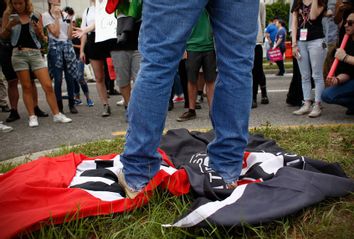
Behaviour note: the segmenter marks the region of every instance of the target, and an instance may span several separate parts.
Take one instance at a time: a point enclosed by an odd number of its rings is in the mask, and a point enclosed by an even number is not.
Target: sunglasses
[[[352,20],[346,20],[344,21],[344,25],[347,24],[349,25],[347,26],[352,26],[354,21]]]

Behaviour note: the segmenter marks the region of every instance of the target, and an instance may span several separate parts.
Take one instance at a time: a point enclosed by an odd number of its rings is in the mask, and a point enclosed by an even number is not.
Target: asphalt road
[[[125,120],[123,107],[116,106],[116,102],[121,99],[121,96],[111,96],[109,100],[112,110],[112,117],[104,118],[100,117],[102,107],[99,102],[94,83],[90,83],[89,86],[91,96],[94,100],[95,106],[90,108],[85,105],[78,106],[79,114],[74,115],[67,113],[65,114],[72,118],[73,122],[69,124],[59,124],[53,123],[51,116],[47,118],[39,118],[39,127],[35,128],[29,128],[28,123],[27,114],[21,99],[19,106],[20,120],[7,124],[14,128],[14,131],[7,133],[0,133],[1,150],[0,157],[0,161],[2,161],[23,155],[30,156],[36,152],[53,149],[63,146],[69,146],[102,139],[111,139],[115,137],[111,133],[118,132],[124,132],[128,126]],[[295,116],[290,113],[298,108],[288,107],[285,102],[286,96],[290,82],[291,75],[288,74],[284,77],[279,77],[267,76],[267,85],[270,104],[266,105],[258,104],[258,108],[252,110],[250,122],[250,127],[258,127],[263,125],[282,126],[305,125],[334,124],[354,124],[354,117],[345,115],[345,108],[339,106],[329,105],[324,105],[323,114],[320,118],[312,119],[305,116]],[[177,122],[176,118],[184,112],[183,103],[177,103],[172,111],[168,113],[165,128],[170,129],[174,128],[205,129],[212,128],[208,116],[208,107],[206,102],[203,102],[201,110],[197,110],[197,119],[185,122]],[[38,91],[40,95],[39,104],[42,109],[49,113],[49,107],[45,101],[43,92],[38,85]],[[0,113],[0,121],[4,121],[9,113]],[[66,105],[63,112],[68,112]]]

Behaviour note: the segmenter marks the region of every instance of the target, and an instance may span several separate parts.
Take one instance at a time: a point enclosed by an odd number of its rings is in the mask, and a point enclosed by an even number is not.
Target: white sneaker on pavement
[[[116,102],[116,105],[119,106],[123,106],[124,104],[125,103],[123,97],[121,100]]]
[[[68,123],[72,122],[72,119],[71,119],[67,117],[63,114],[61,113],[59,113],[53,116],[53,121],[56,123]]]
[[[33,115],[32,114],[29,118],[29,127],[38,127],[39,125],[37,116]]]
[[[311,102],[307,102],[307,100],[302,107],[300,109],[293,112],[294,115],[303,115],[309,113],[311,110]]]
[[[312,110],[309,114],[308,116],[311,118],[315,118],[320,116],[321,114],[321,104],[319,103],[315,103]]]
[[[14,129],[10,126],[4,125],[2,121],[0,121],[0,131],[3,132],[9,132],[13,130]]]

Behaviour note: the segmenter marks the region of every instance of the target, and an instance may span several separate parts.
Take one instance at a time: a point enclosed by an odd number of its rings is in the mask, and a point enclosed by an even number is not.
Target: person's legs
[[[228,184],[233,184],[238,178],[241,172],[244,153],[248,138],[248,128],[249,116],[251,108],[252,92],[252,70],[254,54],[254,48],[256,39],[257,19],[259,4],[258,0],[246,1],[220,0],[209,2],[211,22],[212,23],[216,46],[218,73],[217,79],[215,83],[215,88],[211,111],[211,118],[213,127],[215,131],[215,138],[208,146],[208,152],[210,163],[210,167],[216,171],[224,180]]]
[[[354,110],[354,80],[352,79],[340,85],[329,87],[325,89],[324,90],[322,94],[322,100],[327,103],[330,104],[336,104],[341,105],[345,107],[349,110]]]
[[[132,51],[112,51],[111,54],[112,60],[115,70],[116,73],[117,71],[116,78],[117,84],[119,88],[119,90],[124,100],[124,104],[126,108],[127,107],[130,100],[131,90],[131,85],[130,81],[131,77],[132,53]]]
[[[315,102],[320,104],[321,100],[321,95],[323,91],[324,87],[323,71],[323,67],[324,61],[326,55],[326,51],[323,47],[322,45],[323,39],[318,39],[316,40],[310,41],[308,44],[308,48],[310,57],[310,61],[312,73],[312,78],[314,79],[315,85]]]
[[[202,63],[202,67],[204,76],[204,80],[206,84],[206,91],[209,109],[211,108],[214,91],[214,86],[216,78],[216,57],[214,49],[213,51],[205,52],[203,54]]]
[[[203,57],[203,52],[188,52],[188,57],[186,61],[186,67],[188,78],[188,89],[189,109],[191,110],[195,110],[196,108],[196,101],[197,97],[198,85],[199,72],[202,65]]]
[[[75,77],[76,72],[73,72],[73,69],[77,70],[76,63],[76,58],[74,59],[65,59],[64,62],[64,73],[65,77],[66,85],[68,96],[68,102],[70,113],[74,114],[78,113],[78,112],[75,106],[74,95],[74,90],[75,86],[74,85],[76,80],[77,74]]]
[[[298,61],[298,64],[302,79],[302,88],[304,97],[304,101],[311,101],[311,68],[310,57],[308,49],[308,45],[307,42],[303,42],[299,41],[298,46],[300,51],[301,57]]]
[[[56,66],[56,62],[57,58],[56,51],[55,49],[49,49],[48,56],[47,55],[48,61],[48,66],[54,80],[54,89],[57,102],[59,109],[60,112],[63,112],[62,90],[62,88],[63,69]]]
[[[110,116],[111,113],[108,101],[107,89],[105,84],[104,73],[104,61],[102,60],[98,60],[90,59],[90,62],[93,69],[96,81],[96,87],[100,100],[103,105],[104,111],[103,109],[102,117],[106,117]]]
[[[23,95],[23,100],[27,110],[29,116],[31,116],[35,115],[34,112],[34,106],[32,94],[32,83],[30,78],[30,74],[29,70],[24,70],[16,72],[17,74],[18,79],[20,79]]]
[[[51,110],[53,115],[55,115],[59,113],[58,105],[57,104],[56,99],[53,88],[51,82],[48,72],[47,68],[43,68],[33,71],[40,83],[45,93],[47,102]]]
[[[121,158],[123,165],[123,170],[128,186],[135,191],[142,189],[155,174],[159,170],[161,158],[157,151],[163,130],[168,107],[168,102],[171,92],[173,81],[179,62],[183,54],[185,44],[198,17],[208,0],[188,1],[183,1],[171,0],[168,5],[164,0],[145,0],[142,14],[144,19],[140,30],[139,43],[140,51],[142,58],[140,69],[131,97],[128,109],[129,126],[127,131],[125,148]],[[179,22],[181,27],[175,27],[175,22]]]

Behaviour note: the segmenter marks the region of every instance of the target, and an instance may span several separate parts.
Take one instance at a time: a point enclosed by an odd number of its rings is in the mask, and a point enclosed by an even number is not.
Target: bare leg
[[[91,65],[93,69],[96,81],[96,87],[102,104],[108,104],[107,91],[105,83],[104,74],[104,65],[102,60],[90,60]]]
[[[9,101],[11,109],[17,110],[18,103],[19,99],[18,82],[18,79],[15,79],[8,81],[8,93]]]
[[[39,81],[40,81],[42,87],[45,93],[47,102],[52,111],[53,115],[55,115],[59,113],[59,111],[57,103],[56,98],[52,85],[49,74],[47,68],[44,68],[34,71],[34,73]]]
[[[131,87],[130,82],[129,84],[123,87],[118,88],[120,89],[120,92],[124,100],[125,107],[126,106],[127,106],[129,102],[130,98],[131,91]]]
[[[28,112],[29,117],[30,116],[34,115],[34,106],[32,94],[32,85],[30,77],[30,73],[28,70],[24,70],[22,71],[16,72],[18,79],[20,79],[21,87],[22,85],[23,99],[24,103]]]
[[[208,103],[209,109],[211,108],[212,101],[214,93],[214,82],[206,82],[206,91]]]
[[[189,81],[188,82],[188,91],[189,105],[189,109],[191,109],[195,110],[196,106],[197,92],[197,83],[193,83]]]

